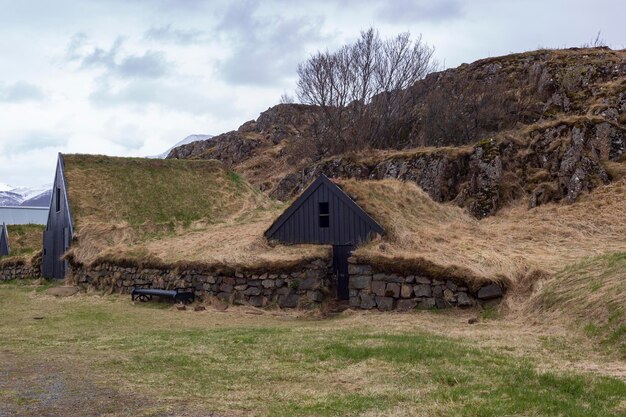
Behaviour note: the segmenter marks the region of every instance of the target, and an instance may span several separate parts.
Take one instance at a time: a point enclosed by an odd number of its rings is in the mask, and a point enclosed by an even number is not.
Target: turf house
[[[501,276],[466,267],[442,264],[421,256],[405,256],[403,251],[410,246],[421,247],[421,242],[439,228],[435,222],[446,221],[452,216],[441,211],[457,209],[440,207],[414,185],[397,181],[331,180],[322,174],[288,204],[270,198],[218,161],[106,157],[97,155],[59,155],[49,216],[43,238],[42,275],[49,278],[64,279],[69,284],[103,291],[129,293],[137,286],[165,289],[187,288],[199,300],[220,299],[228,303],[258,306],[307,307],[339,299],[356,308],[385,310],[473,305],[484,300],[501,298],[504,286]]]

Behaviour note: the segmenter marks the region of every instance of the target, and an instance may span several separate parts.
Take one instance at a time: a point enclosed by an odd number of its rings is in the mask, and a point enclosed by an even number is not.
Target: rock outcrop
[[[571,49],[565,50],[543,50],[486,59],[430,75],[410,88],[412,106],[396,120],[406,134],[398,136],[395,150],[371,150],[338,155],[315,155],[309,150],[319,134],[320,109],[313,106],[283,104],[270,108],[255,121],[246,122],[238,130],[221,135],[205,142],[195,142],[172,150],[169,158],[213,158],[221,160],[244,175],[250,182],[277,199],[290,200],[321,172],[330,177],[379,179],[394,178],[415,182],[437,202],[453,201],[479,218],[494,214],[510,200],[524,198],[531,207],[553,201],[574,202],[581,193],[612,180],[604,165],[608,161],[622,161],[626,146],[626,51],[613,51],[607,48]],[[438,128],[447,120],[458,120],[460,124]],[[442,110],[438,119],[433,109]],[[464,132],[458,138],[451,132]]]
[[[552,126],[534,126],[525,138],[520,139],[507,135],[482,141],[471,148],[440,148],[432,150],[416,150],[412,152],[398,152],[378,159],[362,155],[341,156],[330,158],[285,176],[277,185],[271,195],[277,199],[286,200],[302,191],[312,180],[322,173],[332,178],[378,179],[391,178],[415,182],[437,202],[453,201],[469,210],[475,216],[480,218],[493,214],[510,200],[527,196],[530,208],[551,201],[574,202],[582,192],[611,181],[603,162],[619,160],[623,157],[626,145],[626,128],[604,121],[579,118],[565,123],[558,123]]]
[[[314,120],[313,116],[317,110],[314,106],[295,104],[281,104],[271,108],[260,114],[259,119],[249,121],[243,124],[238,130],[229,132],[213,137],[209,140],[193,142],[173,149],[167,158],[184,159],[217,159],[229,165],[233,166],[251,158],[259,151],[265,150],[274,146],[285,140],[302,136],[309,137],[313,135],[311,131]]]

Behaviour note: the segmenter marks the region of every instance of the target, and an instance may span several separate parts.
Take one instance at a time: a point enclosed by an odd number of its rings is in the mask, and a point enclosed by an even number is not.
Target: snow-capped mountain
[[[6,190],[4,191],[0,191],[0,206],[18,206],[23,202],[23,197],[19,194]]]
[[[170,148],[165,152],[155,156],[149,156],[146,158],[157,158],[162,159],[166,158],[169,154],[171,150],[179,146],[183,145],[197,141],[201,141],[209,139],[213,137],[213,135],[198,134],[194,134],[187,137]]]
[[[52,188],[49,189],[26,200],[21,203],[21,206],[38,207],[49,207],[52,195]]]
[[[11,190],[11,192],[19,194],[23,196],[25,200],[27,200],[40,195],[47,192],[51,192],[52,184],[36,187],[16,187]]]
[[[0,183],[0,206],[33,206],[45,207],[49,206],[52,193],[51,189],[53,185],[48,185],[36,187],[26,187],[22,186],[18,187],[13,187],[7,184]]]

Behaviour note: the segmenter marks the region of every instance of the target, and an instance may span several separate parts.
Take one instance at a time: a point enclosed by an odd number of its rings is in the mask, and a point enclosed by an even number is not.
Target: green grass
[[[626,321],[624,297],[626,293],[626,253],[622,252],[588,258],[576,264],[568,266],[544,284],[537,298],[538,306],[541,310],[560,313],[566,318],[575,322],[590,336],[597,340],[605,349],[618,352],[622,359],[626,359]]]
[[[93,155],[64,155],[69,202],[74,218],[79,224],[85,218],[106,223],[126,221],[131,225],[180,223],[185,224],[202,219],[211,222],[219,221],[229,214],[237,211],[248,201],[263,204],[267,199],[237,174],[227,171],[220,162],[212,160],[168,160],[137,158],[122,158]]]
[[[42,248],[43,232],[46,226],[29,224],[27,225],[8,225],[7,227],[11,252],[11,256],[22,256],[29,257]]]
[[[79,295],[68,299],[45,297],[26,286],[13,283],[0,285],[0,351],[19,355],[27,362],[33,358],[66,361],[88,367],[89,374],[143,395],[207,406],[212,411],[227,414],[274,416],[424,415],[495,416],[507,415],[584,416],[623,415],[626,385],[620,380],[591,374],[538,370],[536,358],[515,356],[512,352],[480,347],[468,340],[437,335],[418,329],[387,328],[388,320],[398,316],[373,315],[366,322],[349,317],[324,320],[286,319],[274,315],[248,316],[236,310],[225,312],[178,312],[161,303],[131,305],[126,298]],[[414,313],[416,320],[432,313]],[[31,320],[34,315],[44,316],[44,320]]]

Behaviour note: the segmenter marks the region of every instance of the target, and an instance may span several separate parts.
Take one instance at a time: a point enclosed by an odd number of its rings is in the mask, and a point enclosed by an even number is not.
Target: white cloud
[[[169,42],[181,45],[187,45],[205,42],[206,40],[206,33],[203,31],[194,29],[186,30],[177,29],[173,28],[171,24],[160,26],[154,26],[145,32],[144,37],[145,40],[160,42]]]
[[[172,64],[167,62],[164,52],[160,51],[148,50],[140,54],[123,54],[122,49],[124,41],[123,37],[117,37],[109,49],[88,44],[88,37],[83,33],[77,33],[71,38],[67,48],[66,57],[69,62],[79,62],[79,69],[106,69],[106,76],[115,76],[125,78],[158,78],[167,74]]]
[[[16,103],[28,101],[38,101],[44,99],[44,93],[38,86],[24,81],[19,81],[7,85],[0,83],[0,102],[11,102]]]

